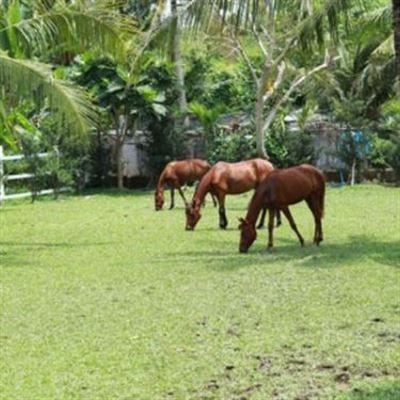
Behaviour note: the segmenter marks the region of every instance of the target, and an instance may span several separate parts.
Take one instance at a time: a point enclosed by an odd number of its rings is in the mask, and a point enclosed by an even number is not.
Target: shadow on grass
[[[400,380],[392,383],[387,383],[379,387],[373,388],[369,390],[358,390],[345,397],[344,400],[396,400],[400,399]]]
[[[347,243],[335,243],[323,242],[319,248],[309,244],[302,249],[294,240],[280,239],[275,249],[270,252],[258,245],[254,245],[247,254],[239,254],[238,249],[238,242],[234,244],[230,241],[218,242],[220,250],[192,251],[166,254],[179,262],[199,263],[211,268],[222,271],[233,270],[255,264],[264,264],[267,268],[269,263],[291,263],[296,266],[317,268],[342,267],[355,263],[359,264],[363,261],[372,260],[380,264],[393,267],[400,267],[400,242],[382,242],[371,240],[365,235],[351,237]],[[206,240],[200,240],[198,245],[209,244]],[[281,245],[282,242],[291,244]]]
[[[41,250],[56,249],[86,248],[92,246],[107,245],[114,244],[114,242],[77,243],[65,242],[24,242],[0,241],[0,269],[5,268],[19,266],[27,266],[32,264],[32,252],[36,252]],[[12,248],[12,251],[8,251],[6,247]]]
[[[57,242],[31,242],[27,243],[21,242],[1,241],[0,246],[8,246],[27,247],[38,248],[44,247],[53,248],[66,248],[85,247],[103,245],[110,245],[115,243],[113,242],[105,242],[85,243]]]
[[[136,189],[132,190],[128,189],[121,189],[111,188],[109,189],[87,189],[81,192],[72,194],[70,196],[82,197],[89,196],[105,196],[117,198],[120,197],[146,197],[154,192],[154,190]]]

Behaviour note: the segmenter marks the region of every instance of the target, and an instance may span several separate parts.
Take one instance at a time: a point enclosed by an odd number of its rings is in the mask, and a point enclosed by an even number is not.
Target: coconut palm
[[[49,0],[31,1],[7,0],[0,8],[0,90],[3,94],[3,99],[12,104],[20,99],[31,98],[39,106],[46,106],[54,111],[58,121],[71,133],[80,134],[86,132],[96,122],[96,112],[86,92],[78,87],[56,77],[51,64],[43,62],[54,49],[67,50],[76,54],[89,49],[125,62],[132,38],[137,32],[132,19],[120,14],[112,1],[91,1],[83,0],[72,2],[60,0],[48,1]]]
[[[236,43],[237,51],[244,59],[252,73],[256,86],[256,103],[255,107],[257,146],[260,156],[268,158],[264,143],[265,136],[274,120],[279,109],[306,80],[332,64],[333,55],[324,56],[323,48],[336,47],[339,37],[339,33],[344,27],[344,21],[350,12],[359,11],[361,2],[356,3],[346,0],[267,0],[181,0],[178,14],[184,27],[198,27],[215,32],[216,25],[221,28],[219,32],[228,33]],[[251,62],[240,42],[243,33],[253,35],[254,41],[259,44],[263,65],[261,72]],[[176,18],[176,12],[164,13],[156,11],[154,15],[158,17],[158,25],[168,25],[168,20]],[[157,10],[165,7],[172,0],[159,1]],[[281,91],[286,85],[287,91]],[[306,58],[302,55],[306,51]]]

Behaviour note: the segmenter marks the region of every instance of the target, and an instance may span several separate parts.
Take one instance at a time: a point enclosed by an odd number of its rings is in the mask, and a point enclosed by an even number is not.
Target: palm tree
[[[66,49],[78,53],[89,49],[125,62],[131,38],[137,31],[132,19],[125,18],[109,1],[89,1],[83,0],[72,3],[62,0],[27,2],[23,4],[18,0],[8,0],[0,9],[0,88],[4,99],[15,102],[23,98],[32,98],[38,106],[46,105],[54,111],[59,122],[71,133],[80,135],[88,130],[95,122],[97,118],[96,112],[86,92],[80,88],[55,77],[51,65],[42,62],[51,51],[62,46]]]
[[[171,58],[174,65],[175,74],[176,82],[176,87],[178,95],[178,100],[181,114],[183,118],[184,125],[186,128],[189,124],[189,120],[187,114],[187,102],[185,86],[184,69],[183,70],[182,59],[180,37],[180,17],[178,11],[178,4],[177,0],[171,0],[171,13],[173,17],[171,24],[171,42]]]
[[[323,48],[330,46],[338,41],[339,33],[343,18],[356,7],[353,2],[346,0],[328,0],[324,2],[317,0],[300,0],[289,2],[284,0],[180,0],[181,10],[179,14],[185,27],[215,28],[214,21],[232,36],[236,42],[238,50],[251,70],[256,84],[256,96],[255,112],[257,147],[260,157],[269,158],[264,145],[265,137],[279,109],[306,80],[332,64],[333,55],[324,56]],[[243,29],[253,35],[255,42],[259,44],[263,65],[261,72],[251,62],[240,43],[240,39]],[[294,61],[301,58],[300,52],[308,52],[308,58],[302,66]],[[289,88],[285,91],[281,91],[284,86]],[[164,8],[166,1],[160,3]],[[168,17],[163,20],[165,25]],[[269,110],[266,116],[264,111]],[[297,70],[297,74],[292,73]]]

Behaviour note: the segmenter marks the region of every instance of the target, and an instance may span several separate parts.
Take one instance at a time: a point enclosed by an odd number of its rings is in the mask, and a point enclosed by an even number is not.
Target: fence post
[[[3,155],[4,155],[3,151],[3,147],[4,146],[0,145],[0,206],[1,206],[5,195],[4,180],[4,174]]]

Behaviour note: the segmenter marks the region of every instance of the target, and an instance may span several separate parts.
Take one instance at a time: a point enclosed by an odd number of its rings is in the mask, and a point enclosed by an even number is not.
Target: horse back
[[[303,164],[303,165],[286,169],[272,171],[265,181],[266,185],[265,192],[267,197],[267,201],[272,204],[277,204],[288,205],[297,203],[307,198],[314,193],[321,191],[321,185],[324,189],[325,183],[323,175],[320,171],[311,165]]]

